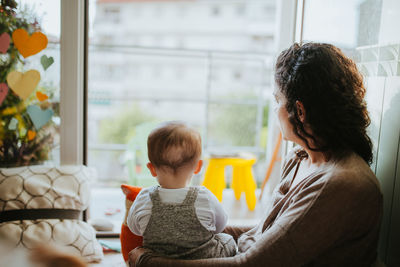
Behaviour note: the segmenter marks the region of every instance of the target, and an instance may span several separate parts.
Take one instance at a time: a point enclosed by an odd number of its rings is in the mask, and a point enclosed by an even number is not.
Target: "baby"
[[[235,256],[237,248],[232,236],[222,233],[227,221],[227,216],[218,200],[209,190],[202,186],[188,186],[193,174],[199,173],[202,167],[201,152],[201,138],[198,132],[182,123],[178,122],[167,122],[151,132],[147,140],[149,162],[147,166],[153,176],[157,178],[159,186],[146,188],[141,191],[130,209],[127,220],[128,226],[133,233],[143,237],[143,246],[159,254],[167,257],[185,259],[196,259]]]

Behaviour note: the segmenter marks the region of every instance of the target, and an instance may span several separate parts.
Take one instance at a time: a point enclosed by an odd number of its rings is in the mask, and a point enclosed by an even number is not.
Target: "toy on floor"
[[[142,188],[134,186],[123,184],[122,183],[121,188],[126,197],[126,208],[125,217],[121,229],[120,239],[121,243],[121,250],[125,263],[128,259],[128,255],[130,251],[137,247],[142,245],[143,241],[143,238],[132,233],[128,227],[126,222],[128,213],[131,206]]]

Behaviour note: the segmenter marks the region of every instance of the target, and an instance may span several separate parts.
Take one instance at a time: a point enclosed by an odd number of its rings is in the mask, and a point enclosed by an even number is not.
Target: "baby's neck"
[[[165,184],[161,184],[160,182],[160,187],[166,189],[179,189],[184,188],[188,185],[184,184],[186,185],[178,185],[172,184],[174,185]]]
[[[174,189],[185,188],[188,184],[188,182],[186,181],[174,181],[169,179],[159,178],[158,180],[161,187],[167,189]]]
[[[162,173],[157,176],[157,179],[159,183],[162,188],[170,189],[174,189],[185,188],[189,184],[191,177],[191,175],[187,173],[180,173],[174,174],[166,173]]]

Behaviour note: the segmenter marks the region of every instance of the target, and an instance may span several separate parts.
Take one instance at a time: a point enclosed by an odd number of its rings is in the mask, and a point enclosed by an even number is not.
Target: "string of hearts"
[[[17,71],[11,71],[6,78],[7,83],[0,83],[0,107],[9,92],[9,88],[22,99],[25,100],[30,96],[37,86],[40,80],[40,73],[36,70],[29,70],[24,73]],[[35,32],[30,36],[25,29],[16,29],[12,34],[12,40],[19,53],[25,58],[29,57],[38,53],[47,47],[48,41],[47,36],[40,32]],[[51,118],[54,113],[50,108],[43,110],[39,107],[35,105],[31,105],[27,107],[27,112],[37,130],[44,126]],[[11,40],[10,35],[5,32],[0,35],[0,54],[8,53],[7,52],[10,46]],[[40,60],[42,66],[45,71],[54,63],[54,58],[43,55]],[[19,121],[15,118],[12,118],[8,126],[9,130],[15,130]],[[36,94],[37,99],[41,102],[47,100],[48,96],[41,92],[37,91]],[[32,140],[36,136],[36,132],[29,130],[27,131],[28,140]]]

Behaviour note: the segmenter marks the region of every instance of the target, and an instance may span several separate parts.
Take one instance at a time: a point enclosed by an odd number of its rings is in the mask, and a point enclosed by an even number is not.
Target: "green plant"
[[[123,144],[127,144],[135,134],[135,130],[136,126],[146,122],[152,121],[155,119],[141,110],[138,106],[133,104],[134,105],[127,105],[122,107],[117,111],[115,115],[106,119],[102,120],[100,124],[99,135],[100,142],[104,143]]]
[[[228,104],[229,105],[211,105],[211,122],[210,127],[211,137],[226,146],[254,146],[255,142],[257,115],[257,106]],[[263,116],[261,136],[260,135],[262,148],[265,148],[266,142],[263,141],[266,139],[268,120],[269,106],[267,102],[263,109]]]

